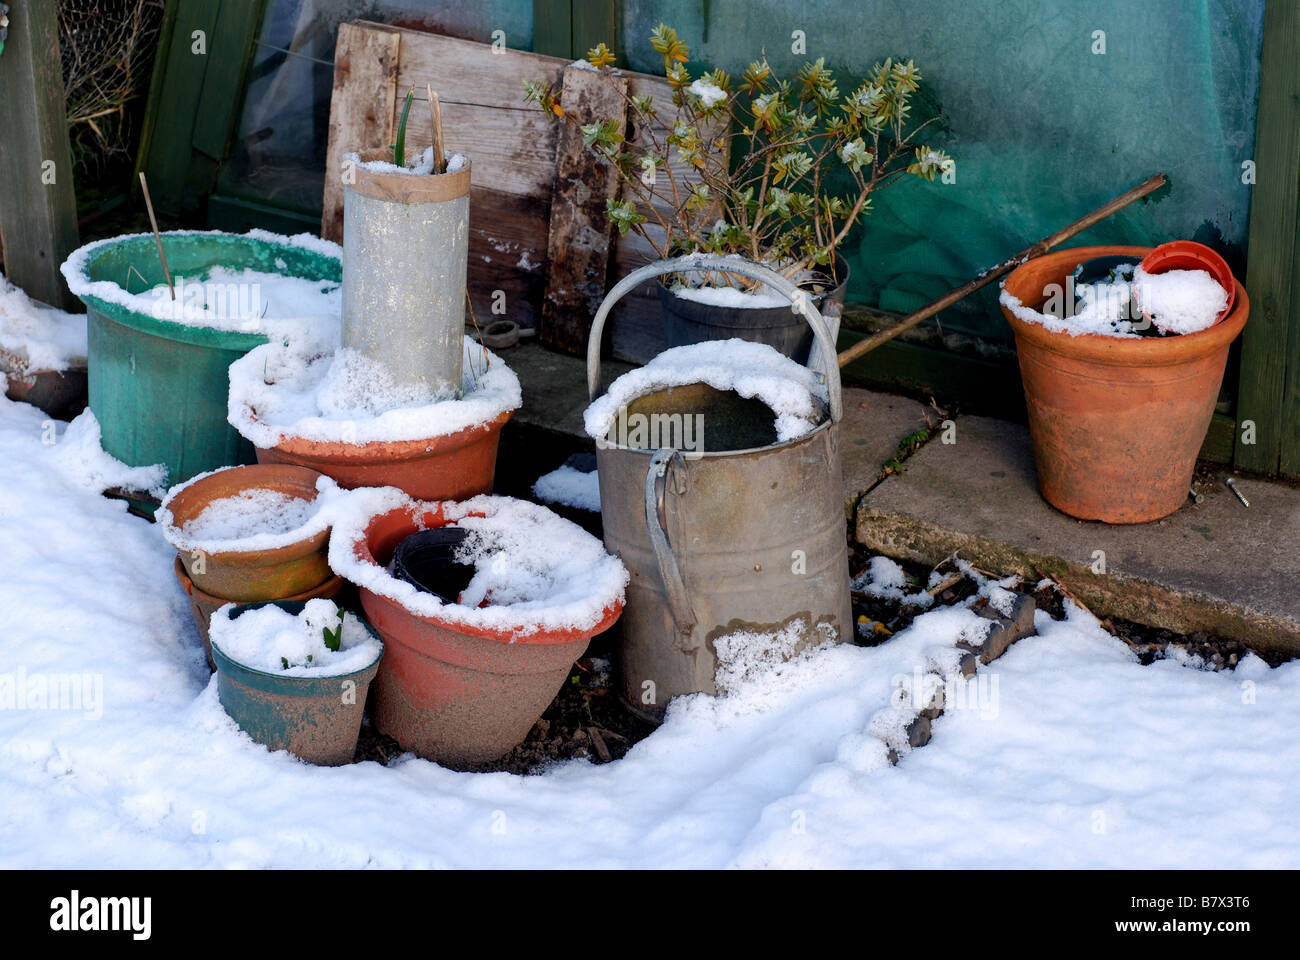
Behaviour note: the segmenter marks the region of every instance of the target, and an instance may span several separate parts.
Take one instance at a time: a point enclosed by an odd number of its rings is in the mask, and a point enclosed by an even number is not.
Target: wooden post
[[[571,122],[560,123],[555,159],[555,178],[547,245],[550,266],[542,312],[540,338],[546,344],[571,353],[584,354],[590,324],[605,294],[611,247],[612,226],[606,215],[606,201],[616,196],[620,187],[615,170],[587,149],[579,125],[616,117],[625,124],[627,78],[569,66],[564,70],[560,105]]]
[[[1251,300],[1251,313],[1243,334],[1234,464],[1249,471],[1300,476],[1300,324],[1300,301],[1297,233],[1300,228],[1300,61],[1295,52],[1300,42],[1300,7],[1294,3],[1266,3],[1255,147],[1255,181],[1251,203],[1246,287]]]
[[[79,245],[76,206],[63,88],[55,0],[35,0],[10,6],[8,38],[0,62],[0,169],[7,180],[0,194],[0,241],[3,245],[6,276],[34,298],[69,310],[79,308],[58,270],[61,263]]]
[[[333,85],[326,157],[321,237],[336,242],[342,242],[344,175],[341,158],[348,152],[385,146],[393,140],[396,130],[395,115],[400,34],[367,24],[346,23],[339,26],[336,42]]]

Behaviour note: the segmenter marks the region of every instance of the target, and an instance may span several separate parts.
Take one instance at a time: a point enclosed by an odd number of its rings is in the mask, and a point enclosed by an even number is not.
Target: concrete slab
[[[883,476],[882,465],[893,457],[900,442],[910,434],[937,422],[942,418],[919,402],[905,397],[856,388],[844,388],[843,393],[844,415],[840,431],[840,453],[846,509],[850,517],[859,497]]]
[[[869,550],[932,564],[954,553],[984,569],[1035,578],[1039,572],[1055,574],[1095,612],[1188,633],[1197,631],[1240,640],[1256,647],[1300,656],[1300,490],[1284,484],[1240,478],[1236,482],[1251,504],[1248,510],[1220,483],[1198,505],[1190,500],[1171,517],[1147,525],[1117,526],[1075,520],[1051,508],[1038,494],[1028,429],[1021,425],[980,417],[959,417],[952,445],[934,439],[904,463],[903,471],[884,480],[859,501],[855,523],[857,540]]]

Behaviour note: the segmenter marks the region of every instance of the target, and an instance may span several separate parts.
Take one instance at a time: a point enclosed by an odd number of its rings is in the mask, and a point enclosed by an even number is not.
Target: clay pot
[[[214,612],[231,601],[210,595],[199,589],[187,574],[179,556],[174,561],[174,571],[177,579],[189,600],[192,615],[201,640],[210,669],[216,669],[212,656],[209,634],[209,625]],[[307,592],[279,599],[285,602],[304,602],[315,598],[332,599],[339,595],[346,583],[341,576],[334,576]]]
[[[313,590],[332,576],[327,559],[329,529],[325,528],[297,542],[273,549],[203,553],[201,559],[191,551],[178,549],[178,555],[188,575],[200,591],[225,600],[243,603],[287,598]],[[165,506],[171,515],[169,525],[178,531],[214,501],[254,489],[267,489],[313,502],[317,495],[316,483],[320,476],[316,471],[292,465],[247,465],[217,472],[193,482],[172,496]]]
[[[1051,505],[1076,518],[1119,524],[1149,522],[1174,512],[1186,499],[1196,459],[1207,432],[1222,381],[1229,346],[1241,331],[1249,314],[1249,299],[1235,279],[1236,297],[1231,313],[1206,330],[1184,336],[1127,338],[1057,333],[1021,320],[1004,307],[1003,312],[1014,331],[1027,404],[1040,492]],[[1091,258],[1110,255],[1147,256],[1149,247],[1097,246],[1062,250],[1025,262],[1008,276],[1004,287],[1027,306],[1038,307],[1045,299],[1044,286],[1063,283],[1076,265]]]
[[[368,619],[385,642],[386,655],[375,684],[374,723],[379,729],[422,757],[444,764],[463,765],[495,760],[521,742],[561,688],[574,662],[584,653],[591,637],[609,628],[621,614],[622,602],[607,607],[598,625],[586,630],[524,632],[473,627],[414,614],[396,601],[361,588],[361,602]],[[417,530],[444,526],[446,520],[436,505],[423,505],[418,510],[399,509],[374,517],[352,548],[359,559],[386,567],[399,543]]]
[[[420,500],[460,500],[492,491],[500,431],[512,414],[508,411],[494,419],[455,433],[426,440],[350,444],[342,442],[319,442],[297,437],[286,437],[273,449],[257,449],[257,460],[263,464],[293,464],[307,467],[329,476],[344,488],[393,486]]]
[[[354,756],[369,687],[383,657],[384,651],[367,667],[351,673],[325,677],[280,676],[245,666],[227,657],[215,643],[210,648],[219,674],[218,695],[223,708],[251,738],[273,750],[285,750],[310,763],[329,766],[350,763]],[[275,604],[293,614],[301,613],[304,603],[279,602]],[[231,619],[265,604],[240,605],[230,612]],[[375,632],[362,621],[368,631]]]

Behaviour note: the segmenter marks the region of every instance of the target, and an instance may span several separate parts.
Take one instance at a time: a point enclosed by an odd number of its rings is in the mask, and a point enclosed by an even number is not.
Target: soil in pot
[[[385,653],[378,635],[360,617],[343,611],[330,601],[318,599],[302,603],[279,602],[225,607],[214,616],[211,626],[212,655],[217,667],[219,700],[229,715],[251,738],[273,750],[285,750],[304,760],[321,766],[349,763],[354,756],[369,686]]]
[[[1002,309],[1015,333],[1040,490],[1049,503],[1073,517],[1115,523],[1147,522],[1169,515],[1185,502],[1197,455],[1205,437],[1219,392],[1230,344],[1242,330],[1249,312],[1249,300],[1238,282],[1232,312],[1205,330],[1177,336],[1143,337],[1122,329],[1115,335],[1072,332],[1037,310],[1055,284],[1064,287],[1065,279],[1079,263],[1100,256],[1147,256],[1148,247],[1084,247],[1057,251],[1021,264],[1004,282]]]
[[[676,289],[670,283],[656,283],[663,314],[667,347],[675,347],[711,340],[740,339],[767,344],[799,364],[807,364],[813,341],[813,333],[801,316],[792,312],[788,298],[760,287],[756,293],[746,294],[733,287],[700,287]],[[833,338],[837,334],[849,272],[847,261],[837,255],[836,279],[809,286],[813,302],[826,320]]]
[[[246,602],[281,599],[309,592],[332,577],[326,555],[329,532],[322,501],[336,489],[334,483],[317,472],[298,466],[276,465],[250,465],[219,470],[199,476],[172,488],[157,511],[157,520],[165,538],[175,547],[187,574],[201,592],[227,601]]]
[[[375,490],[350,500],[353,516],[339,519],[331,549],[332,568],[360,587],[362,608],[386,643],[387,655],[376,681],[374,722],[377,728],[420,756],[458,766],[491,761],[520,742],[552,700],[592,637],[611,626],[620,615],[627,573],[588,533],[537,505],[502,497],[479,497],[463,503],[422,503],[393,490]],[[391,575],[386,568],[400,544],[417,531],[454,525],[471,533],[458,559],[477,568],[470,584],[460,592],[461,603],[450,604]]]

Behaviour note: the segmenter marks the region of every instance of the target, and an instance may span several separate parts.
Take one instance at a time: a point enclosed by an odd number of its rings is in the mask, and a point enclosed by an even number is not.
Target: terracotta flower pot
[[[492,491],[501,429],[512,415],[508,411],[488,421],[455,433],[424,440],[351,444],[342,442],[320,442],[292,436],[286,437],[272,449],[257,448],[257,460],[263,464],[292,464],[306,467],[329,476],[344,488],[393,486],[420,500],[460,500]]]
[[[182,529],[214,501],[238,495],[247,490],[269,490],[310,501],[316,500],[319,473],[296,465],[245,465],[208,474],[172,490],[157,515],[189,576],[200,591],[228,602],[250,602],[281,599],[307,593],[332,577],[327,558],[329,527],[314,529],[302,538],[275,548],[213,551],[187,549]]]
[[[316,677],[278,675],[248,667],[227,657],[216,643],[210,648],[219,674],[218,691],[222,707],[251,738],[273,750],[285,750],[308,762],[320,765],[339,765],[351,762],[355,753],[368,690],[383,657],[384,649],[366,668],[346,674]],[[275,604],[294,614],[301,612],[303,604],[284,602]],[[229,614],[232,618],[264,604],[238,606]],[[360,621],[373,636],[374,629]]]
[[[598,623],[587,629],[525,632],[472,627],[452,621],[412,613],[399,602],[362,588],[361,601],[368,619],[383,639],[387,654],[375,684],[375,726],[418,755],[437,762],[461,765],[487,761],[500,757],[521,742],[563,685],[573,664],[584,652],[591,637],[611,627],[622,611],[621,600],[606,606]],[[442,526],[448,522],[438,504],[421,504],[415,509],[398,509],[373,517],[352,548],[358,560],[385,567],[401,541],[418,530]]]
[[[215,611],[232,601],[210,595],[199,589],[187,574],[179,556],[174,561],[174,571],[178,582],[186,594],[190,604],[191,613],[200,637],[210,669],[216,669],[212,656],[209,629],[211,618]],[[286,602],[304,602],[315,598],[332,599],[339,595],[346,583],[341,576],[333,576],[323,583],[304,593],[276,599]]]
[[[1198,452],[1205,438],[1219,392],[1229,348],[1246,323],[1250,302],[1238,282],[1234,306],[1229,315],[1203,331],[1182,336],[1123,338],[1086,334],[1071,336],[1020,319],[1004,306],[1003,311],[1014,331],[1027,404],[1040,492],[1053,506],[1076,518],[1117,523],[1144,523],[1173,513],[1186,499]],[[1027,306],[1036,307],[1046,299],[1045,286],[1061,284],[1076,265],[1091,258],[1110,255],[1146,256],[1149,247],[1097,246],[1062,250],[1025,262],[1008,276],[1004,288]]]

